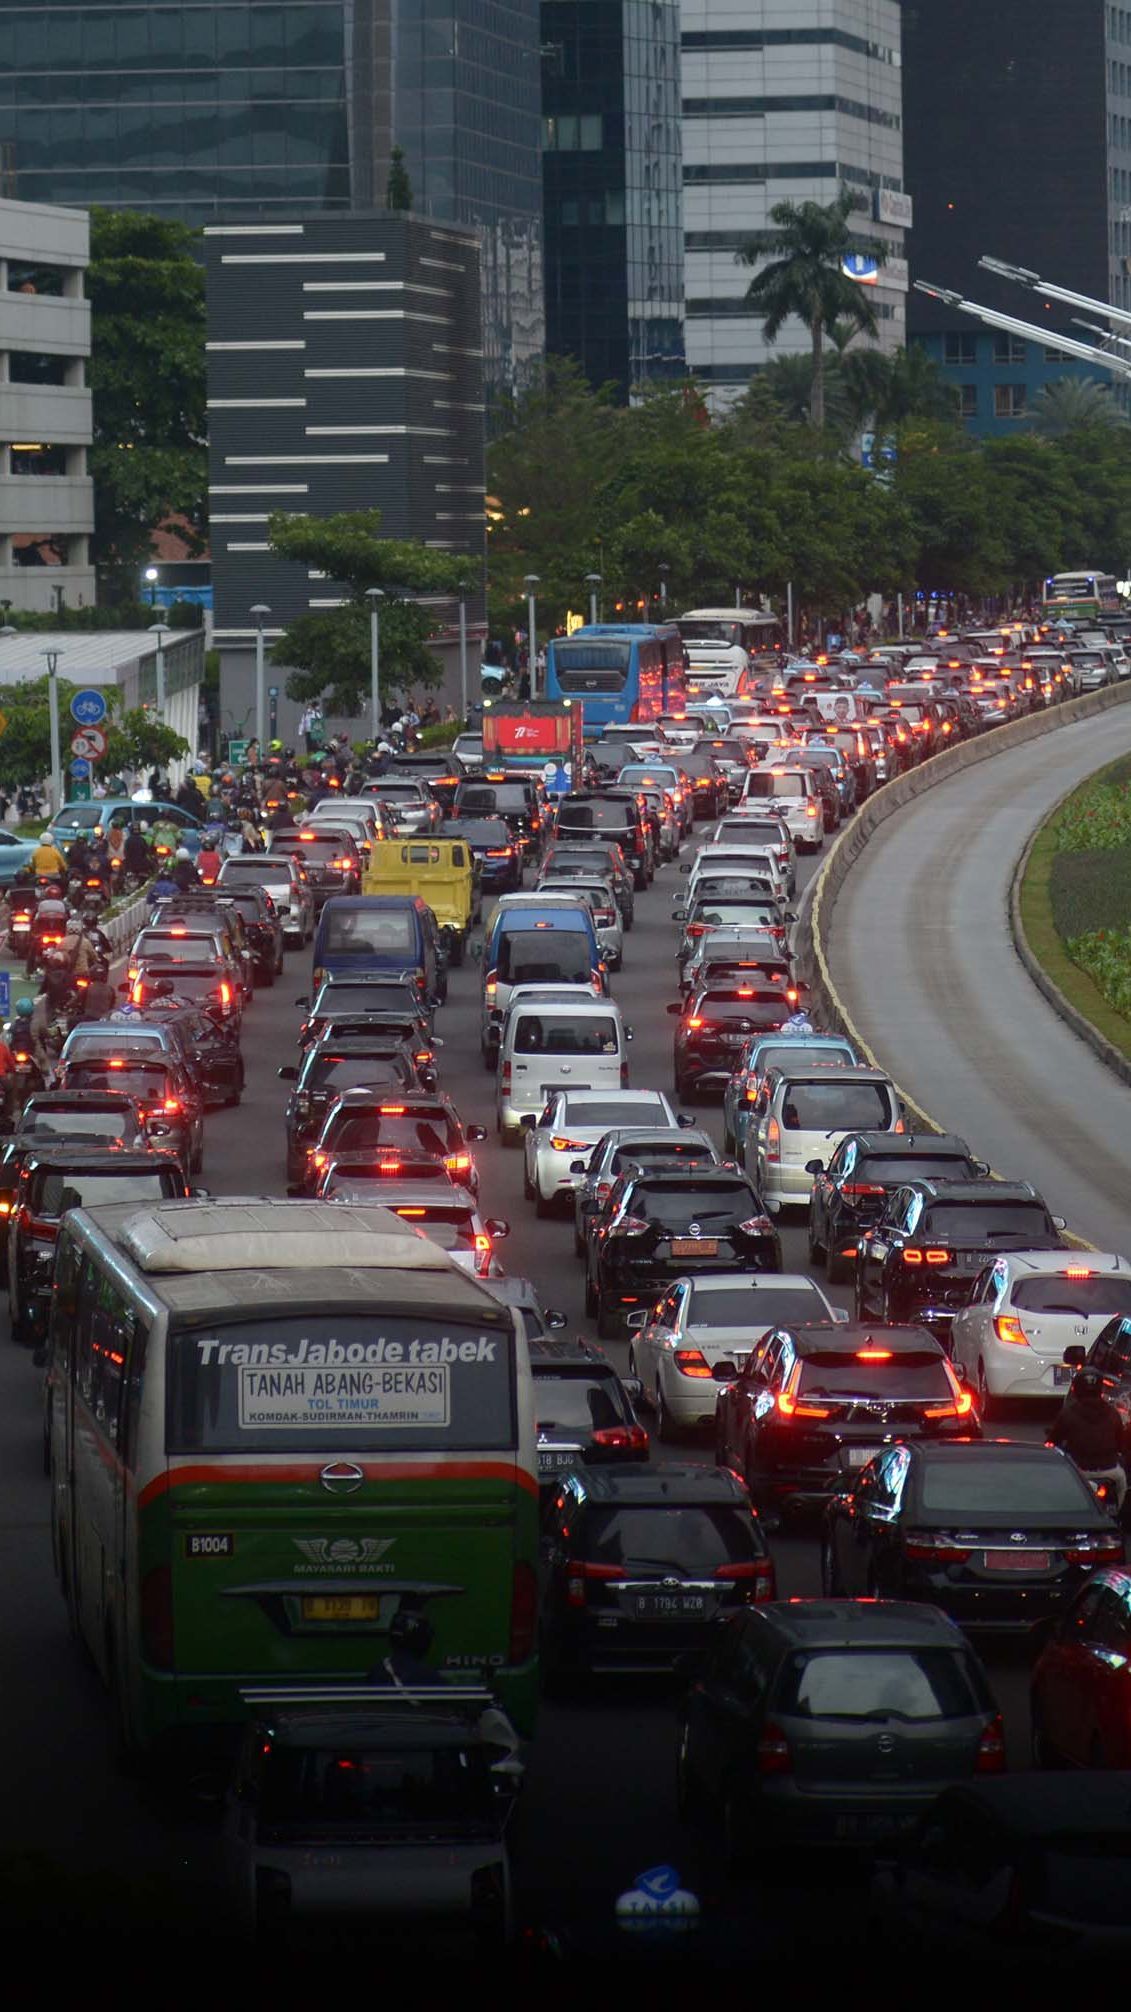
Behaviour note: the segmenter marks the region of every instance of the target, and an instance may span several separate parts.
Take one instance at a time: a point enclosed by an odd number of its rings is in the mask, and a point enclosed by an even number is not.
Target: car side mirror
[[[681,863],[679,870],[682,875],[690,875],[691,867],[689,863]]]
[[[633,1027],[629,1025],[624,1028],[624,1037],[626,1042],[630,1042],[634,1040],[634,1031]]]
[[[474,941],[471,947],[471,953],[472,961],[477,963],[481,961],[483,956],[483,944],[478,941]]]
[[[278,1079],[286,1081],[296,1081],[298,1076],[298,1068],[294,1065],[283,1065],[277,1069],[277,1075]]]
[[[1058,1215],[1053,1215],[1052,1220],[1053,1226],[1059,1231],[1064,1231],[1067,1227],[1067,1222],[1065,1217]]]
[[[421,1087],[430,1094],[436,1090],[438,1082],[437,1072],[429,1067],[423,1067],[418,1070]]]
[[[1086,1349],[1081,1344],[1071,1344],[1064,1349],[1062,1359],[1064,1363],[1076,1369],[1082,1367],[1086,1360]]]
[[[679,1113],[677,1116],[677,1126],[681,1129],[691,1129],[695,1128],[696,1120],[692,1115],[685,1113]]]
[[[649,1318],[649,1312],[645,1309],[640,1309],[626,1316],[625,1321],[625,1326],[632,1331],[639,1331],[645,1326]]]
[[[834,1306],[832,1312],[833,1321],[837,1324],[845,1324],[849,1322],[851,1318],[849,1310],[841,1307]]]
[[[681,923],[686,920],[687,912],[686,907],[682,905],[675,905],[671,912],[671,919]]]
[[[683,1005],[678,1002],[670,1002],[666,1008],[666,1013],[670,1016],[680,1017],[683,1012]]]
[[[965,1365],[956,1359],[951,1359],[949,1366],[957,1381],[964,1385],[968,1383],[969,1379]]]
[[[738,1373],[737,1365],[733,1361],[719,1360],[713,1364],[711,1373],[714,1381],[728,1383],[737,1379]]]
[[[622,1387],[628,1396],[631,1402],[635,1405],[643,1401],[643,1383],[638,1377],[625,1377],[621,1379]]]
[[[309,1008],[311,1001],[309,997],[302,995],[295,999],[294,1004],[299,1007],[305,1009]]]
[[[212,1190],[204,1186],[192,1186],[189,1190],[189,1197],[193,1199],[211,1199]]]
[[[805,1163],[805,1171],[811,1175],[816,1176],[820,1174],[824,1171],[824,1162],[819,1158],[814,1158]]]
[[[988,1178],[990,1175],[990,1168],[989,1163],[982,1161],[973,1162],[975,1171],[979,1178]]]
[[[486,1140],[488,1135],[485,1127],[476,1125],[465,1127],[465,1136],[469,1143],[480,1143]]]
[[[433,1034],[431,1038],[431,1045],[437,1049],[443,1048],[445,1043],[443,1038]]]
[[[507,1219],[497,1217],[487,1218],[486,1229],[489,1235],[497,1239],[504,1239],[510,1235],[510,1225]]]
[[[549,1308],[544,1310],[544,1318],[547,1329],[553,1331],[562,1331],[568,1324],[568,1316],[563,1310]]]
[[[520,1118],[520,1127],[524,1129],[533,1130],[537,1128],[538,1120],[537,1114],[527,1113]]]
[[[585,1175],[588,1171],[588,1162],[583,1159],[576,1159],[570,1162],[569,1171],[573,1174]]]

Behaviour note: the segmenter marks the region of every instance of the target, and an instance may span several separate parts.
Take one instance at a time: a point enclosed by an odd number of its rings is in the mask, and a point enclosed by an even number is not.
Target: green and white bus
[[[172,1735],[229,1733],[246,1715],[241,1693],[249,1688],[309,1682],[358,1686],[388,1655],[391,1619],[403,1608],[425,1615],[434,1633],[429,1659],[438,1670],[487,1681],[521,1733],[532,1730],[537,1691],[535,1571],[538,1505],[533,1389],[526,1344],[510,1313],[436,1247],[382,1207],[245,1199],[94,1207],[70,1212],[60,1232],[47,1356],[45,1431],[51,1467],[53,1553],[71,1621],[112,1690],[124,1749],[145,1752]]]

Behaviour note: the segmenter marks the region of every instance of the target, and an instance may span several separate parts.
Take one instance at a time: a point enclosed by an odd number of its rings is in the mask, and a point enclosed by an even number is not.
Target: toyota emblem
[[[1023,1544],[1027,1542],[1027,1533],[1023,1531],[1015,1531],[1010,1533],[1010,1542],[1016,1544]]]
[[[321,1485],[329,1492],[340,1495],[354,1493],[364,1482],[364,1474],[361,1468],[351,1463],[340,1461],[326,1466],[321,1472],[319,1477]]]

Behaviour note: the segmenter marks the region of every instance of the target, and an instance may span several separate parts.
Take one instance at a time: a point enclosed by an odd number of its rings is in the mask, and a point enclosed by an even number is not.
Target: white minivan
[[[769,1069],[760,1086],[757,1101],[748,1121],[745,1153],[746,1167],[770,1211],[809,1204],[815,1162],[827,1165],[841,1137],[847,1132],[903,1132],[903,1110],[895,1084],[881,1070],[859,1067],[832,1069],[813,1065]]]
[[[557,1090],[615,1091],[629,1086],[628,1047],[630,1033],[612,999],[596,997],[582,989],[522,987],[513,998],[501,1031],[496,1100],[496,1129],[505,1144],[519,1144],[527,1115],[536,1117]]]

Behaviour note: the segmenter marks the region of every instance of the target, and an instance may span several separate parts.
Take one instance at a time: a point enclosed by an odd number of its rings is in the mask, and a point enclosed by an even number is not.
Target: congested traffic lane
[[[1056,1015],[1014,954],[1006,926],[1009,888],[1016,862],[1028,838],[1067,791],[1131,746],[1131,706],[1119,708],[1008,750],[937,785],[878,829],[846,879],[832,910],[827,952],[834,981],[854,1022],[884,1068],[946,1129],[961,1132],[1001,1175],[1031,1180],[1074,1230],[1102,1249],[1126,1250],[1131,1181],[1131,1094]]]
[[[70,1640],[51,1567],[47,1493],[40,1469],[38,1380],[22,1350],[0,1349],[0,1554],[4,1568],[3,1690],[11,1755],[5,1841],[10,1850],[43,1855],[87,1901],[91,1862],[104,1868],[98,1908],[120,1899],[155,1923],[196,1919],[203,1937],[219,1933],[219,1856],[214,1829],[179,1815],[116,1773],[105,1697]],[[672,1691],[630,1680],[572,1704],[545,1707],[520,1813],[519,1892],[523,1917],[555,1928],[569,1951],[600,1945],[611,1932],[614,1898],[645,1865],[670,1858],[711,1909],[713,1952],[761,1953],[784,1946],[812,1909],[808,1876],[791,1865],[768,1897],[722,1879],[711,1849],[681,1828],[675,1816]],[[484,1212],[509,1216],[513,1234],[499,1250],[508,1270],[530,1274],[546,1301],[566,1310],[573,1330],[590,1334],[568,1220],[539,1221],[521,1195],[522,1154],[501,1150],[493,1137],[494,1080],[483,1071],[478,1048],[478,967],[470,963],[451,976],[450,1003],[439,1015],[441,1082],[467,1120],[492,1127],[481,1157]],[[241,1108],[208,1115],[203,1181],[219,1193],[284,1192],[283,1109],[287,1091],[275,1072],[293,1059],[299,996],[309,990],[310,953],[291,952],[277,987],[257,993],[243,1029],[249,1081]],[[662,1009],[675,994],[675,935],[669,910],[686,883],[668,866],[639,904],[614,992],[634,1030],[633,1084],[671,1090],[671,1024]],[[782,1594],[819,1592],[816,1544],[810,1536],[782,1535],[772,1541]],[[999,1666],[989,1659],[1018,1764],[1027,1747],[1024,1672],[1016,1661]],[[833,1939],[850,1937],[860,1897],[826,1903],[821,1928]],[[791,1219],[782,1236],[786,1269],[805,1269],[805,1230]],[[696,1105],[693,1114],[721,1140],[718,1106]],[[678,1455],[709,1460],[709,1448],[688,1447]],[[628,1350],[608,1345],[623,1369]]]

